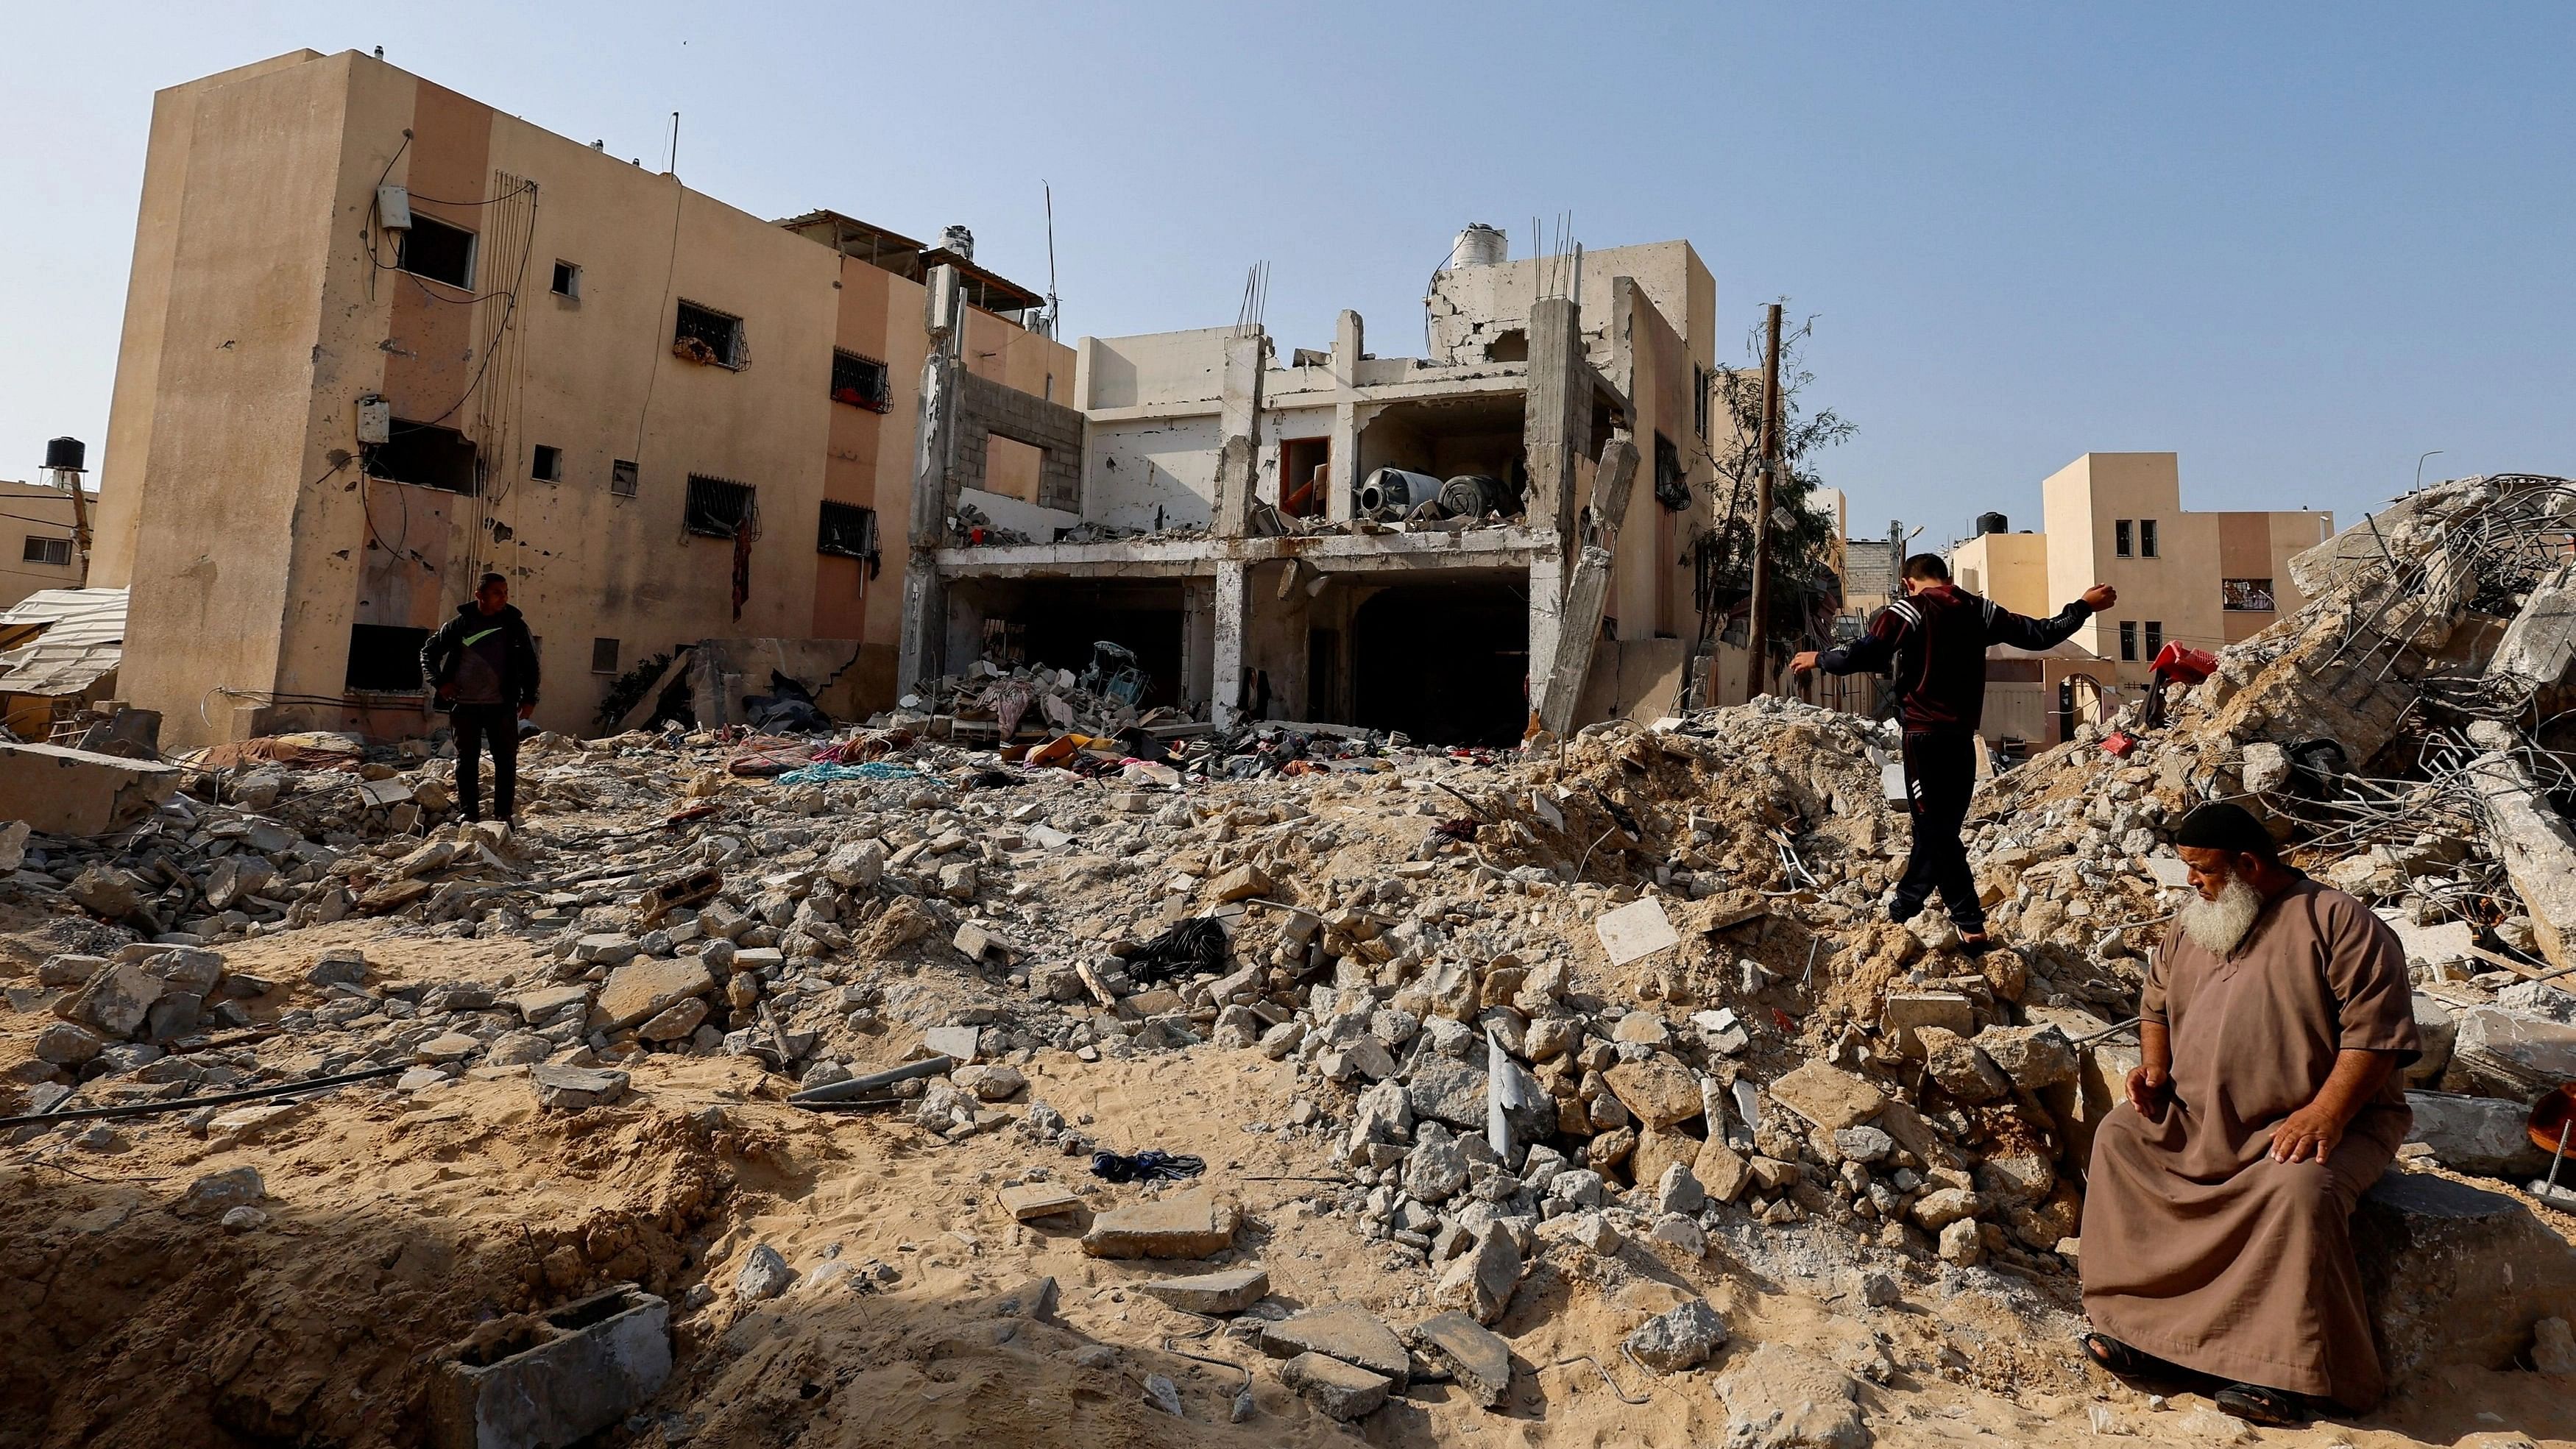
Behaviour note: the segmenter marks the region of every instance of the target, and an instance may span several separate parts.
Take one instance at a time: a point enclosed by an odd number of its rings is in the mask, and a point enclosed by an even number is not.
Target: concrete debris
[[[1627,1337],[1624,1346],[1627,1352],[1653,1370],[1668,1373],[1697,1368],[1728,1341],[1728,1328],[1715,1309],[1703,1299],[1694,1299],[1644,1322]]]
[[[1238,1210],[1201,1192],[1190,1192],[1158,1200],[1125,1205],[1099,1213],[1081,1241],[1082,1251],[1092,1257],[1122,1259],[1203,1259],[1231,1248],[1240,1217]]]
[[[441,1365],[432,1385],[427,1408],[433,1445],[566,1445],[579,1442],[624,1419],[655,1396],[669,1379],[673,1362],[668,1303],[628,1284],[569,1304],[543,1316],[528,1335],[537,1341],[497,1358],[471,1343]]]
[[[1727,1449],[1866,1449],[1871,1437],[1858,1402],[1858,1386],[1850,1375],[1832,1363],[1803,1350],[1780,1343],[1765,1343],[1731,1366],[1716,1385],[1728,1412]]]
[[[1289,1359],[1278,1372],[1281,1384],[1299,1393],[1327,1416],[1344,1421],[1360,1418],[1383,1406],[1396,1380],[1324,1353],[1309,1351]]]
[[[1403,1331],[1403,1340],[1427,1360],[1446,1371],[1484,1409],[1500,1408],[1508,1396],[1514,1370],[1509,1342],[1463,1313],[1449,1312],[1429,1318]]]

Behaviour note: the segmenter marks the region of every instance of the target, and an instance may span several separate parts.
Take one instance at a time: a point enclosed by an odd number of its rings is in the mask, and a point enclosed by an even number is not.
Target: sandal
[[[2238,1381],[2213,1394],[2213,1402],[2218,1409],[2238,1419],[2261,1426],[2278,1427],[2300,1423],[2311,1417],[2304,1396],[2286,1391]]]
[[[2103,1334],[2087,1332],[2079,1341],[2088,1359],[2094,1364],[2115,1375],[2126,1378],[2150,1375],[2168,1370],[2172,1367],[2164,1361]]]

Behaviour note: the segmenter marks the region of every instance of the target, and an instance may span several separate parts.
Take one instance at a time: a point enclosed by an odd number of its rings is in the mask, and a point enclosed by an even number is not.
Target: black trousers
[[[1903,764],[1912,828],[1912,844],[1907,866],[1897,886],[1892,916],[1901,922],[1922,910],[1937,886],[1953,923],[1964,933],[1983,932],[1984,915],[1961,835],[1975,784],[1974,734],[1966,731],[1908,732],[1903,739]]]
[[[479,787],[480,757],[487,744],[493,759],[493,817],[506,821],[514,819],[516,762],[519,741],[518,718],[516,706],[457,704],[451,715],[457,754],[457,804],[466,820],[482,819]]]

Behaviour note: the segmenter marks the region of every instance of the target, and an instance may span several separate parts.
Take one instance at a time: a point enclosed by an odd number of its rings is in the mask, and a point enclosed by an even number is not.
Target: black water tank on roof
[[[1977,533],[1982,534],[1996,534],[2009,532],[2008,518],[2003,513],[1990,511],[1979,515],[1977,519]]]
[[[84,471],[85,446],[81,440],[69,437],[57,437],[47,442],[44,465],[47,470]]]

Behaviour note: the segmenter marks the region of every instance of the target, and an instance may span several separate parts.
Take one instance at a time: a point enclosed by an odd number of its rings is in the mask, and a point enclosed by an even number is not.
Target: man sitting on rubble
[[[2032,620],[1952,585],[1945,560],[1928,552],[1907,558],[1902,571],[1906,596],[1878,612],[1861,638],[1842,648],[1797,653],[1790,663],[1794,672],[1820,668],[1831,675],[1889,671],[1901,703],[1903,767],[1912,826],[1911,852],[1891,905],[1890,918],[1902,924],[1923,909],[1936,886],[1969,954],[1990,948],[1974,877],[1960,835],[1975,786],[1975,743],[1986,687],[1985,650],[2000,643],[2037,652],[2069,639],[2093,614],[2116,602],[2116,590],[2098,583],[2049,620]]]
[[[2356,1201],[2390,1162],[2412,1123],[2398,1068],[2419,1054],[2404,951],[2395,933],[2356,898],[2318,885],[2282,862],[2269,831],[2243,807],[2219,802],[2194,809],[2174,837],[2198,897],[2184,905],[2149,969],[2138,1013],[2142,1064],[2127,1076],[2126,1100],[2101,1121],[2092,1153],[2081,1239],[2088,1356],[2123,1376],[2178,1366],[2232,1381],[2214,1396],[2219,1408],[2255,1423],[2277,1425],[2307,1417],[2311,1395],[2360,1413],[2376,1405],[2385,1387],[2347,1231]]]
[[[508,603],[508,581],[498,573],[484,574],[473,599],[459,606],[455,616],[425,642],[421,656],[422,670],[439,706],[450,710],[457,756],[456,795],[463,819],[480,819],[479,772],[481,750],[488,744],[494,765],[493,815],[505,824],[514,820],[515,770],[520,722],[532,716],[538,698],[539,668],[532,635],[520,611]]]

